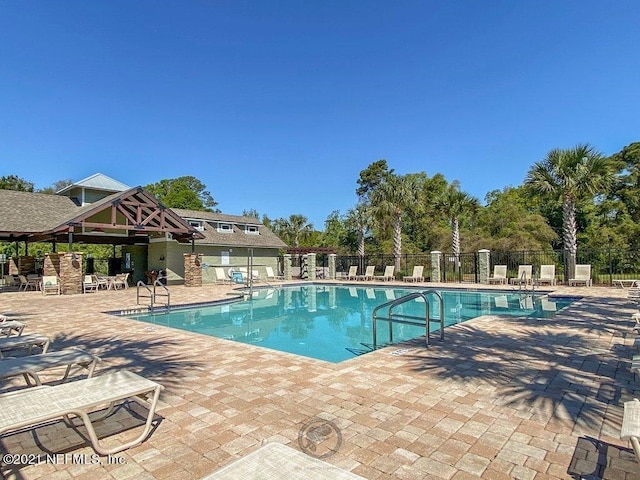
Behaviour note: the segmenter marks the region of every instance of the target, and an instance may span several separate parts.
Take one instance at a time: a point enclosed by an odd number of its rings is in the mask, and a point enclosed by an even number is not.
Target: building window
[[[190,226],[191,226],[197,230],[200,231],[204,231],[204,227],[203,222],[196,220],[189,220],[188,222]]]
[[[217,231],[220,232],[232,232],[232,225],[227,223],[219,223],[218,226]]]
[[[245,233],[248,234],[259,235],[258,226],[255,226],[247,225],[245,228]]]

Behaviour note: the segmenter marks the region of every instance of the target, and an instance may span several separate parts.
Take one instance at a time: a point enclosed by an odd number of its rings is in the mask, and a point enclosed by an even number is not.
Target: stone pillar
[[[65,295],[72,294],[78,294],[83,292],[82,283],[83,285],[83,254],[76,252],[70,252],[58,255],[59,267],[59,274],[61,286],[61,293]]]
[[[188,287],[202,287],[202,255],[195,253],[184,253],[184,285]]]
[[[442,252],[438,251],[431,251],[431,275],[430,282],[442,282],[441,275],[441,264]]]
[[[482,249],[478,251],[478,268],[479,270],[478,275],[478,279],[479,283],[485,284],[489,284],[490,268],[490,250],[486,249]]]
[[[288,281],[292,280],[292,259],[290,254],[284,254],[283,257],[283,272],[285,280],[289,280]]]
[[[18,257],[10,257],[8,260],[8,274],[11,275],[16,275],[20,274],[19,270],[18,261]]]
[[[335,254],[329,254],[328,257],[328,278],[332,280],[335,280],[336,276],[336,263],[337,255]]]
[[[29,274],[29,273],[33,272],[35,263],[35,257],[31,256],[19,256],[18,259],[18,274],[25,275]]]
[[[61,254],[57,253],[46,253],[44,258],[43,271],[43,276],[60,276],[60,260]]]
[[[308,276],[308,280],[313,281],[317,280],[316,279],[316,254],[314,253],[309,253],[307,256],[307,264]]]

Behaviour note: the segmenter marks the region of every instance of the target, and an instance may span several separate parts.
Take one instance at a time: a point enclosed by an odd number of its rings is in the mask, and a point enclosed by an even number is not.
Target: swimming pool
[[[214,336],[332,362],[339,362],[372,350],[372,313],[377,306],[417,290],[406,288],[361,287],[312,284],[310,285],[259,289],[254,291],[252,297],[244,301],[186,308],[174,308],[168,312],[126,316],[142,321]],[[576,299],[570,298],[550,299],[543,295],[521,294],[515,292],[489,291],[440,290],[444,301],[444,319],[446,327],[486,314],[544,317],[550,316]],[[393,325],[393,342],[424,336],[425,328],[406,325]],[[413,301],[399,307],[399,312],[409,315],[419,315],[424,312],[424,302]],[[377,342],[380,346],[388,341],[388,323],[379,321]],[[429,300],[430,317],[440,318],[440,304],[433,294]]]

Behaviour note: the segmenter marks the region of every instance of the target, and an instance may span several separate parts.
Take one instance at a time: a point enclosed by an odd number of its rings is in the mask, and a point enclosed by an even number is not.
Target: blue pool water
[[[254,290],[252,298],[244,301],[187,308],[174,308],[170,312],[128,316],[141,321],[205,334],[332,362],[339,362],[370,351],[373,343],[372,330],[372,314],[374,307],[417,290],[397,288],[370,288],[312,284],[308,285]],[[569,298],[549,299],[544,295],[521,294],[514,292],[486,291],[439,290],[444,299],[444,318],[446,327],[482,315],[492,314],[521,316],[550,317],[576,299]],[[424,327],[405,325],[393,325],[393,342],[419,337],[425,334]],[[424,301],[415,300],[396,308],[396,312],[408,315],[424,315]],[[389,340],[387,323],[379,321],[377,345],[385,344]],[[430,295],[429,306],[431,318],[440,318],[440,306],[436,296]],[[436,322],[431,330],[439,328]]]

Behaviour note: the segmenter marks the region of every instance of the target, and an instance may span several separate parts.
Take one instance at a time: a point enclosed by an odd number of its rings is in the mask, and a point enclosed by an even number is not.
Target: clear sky
[[[530,166],[553,148],[565,148],[587,141],[607,155],[640,138],[640,1],[474,0],[321,0],[90,0],[0,0],[0,175],[16,174],[43,189],[62,179],[80,180],[99,171],[133,187],[186,175],[195,176],[206,185],[224,213],[237,214],[252,208],[273,218],[305,214],[318,230],[333,209],[344,213],[356,203],[355,190],[359,172],[380,158],[399,173],[426,172],[430,177],[439,172],[482,201],[490,190],[521,184]]]

